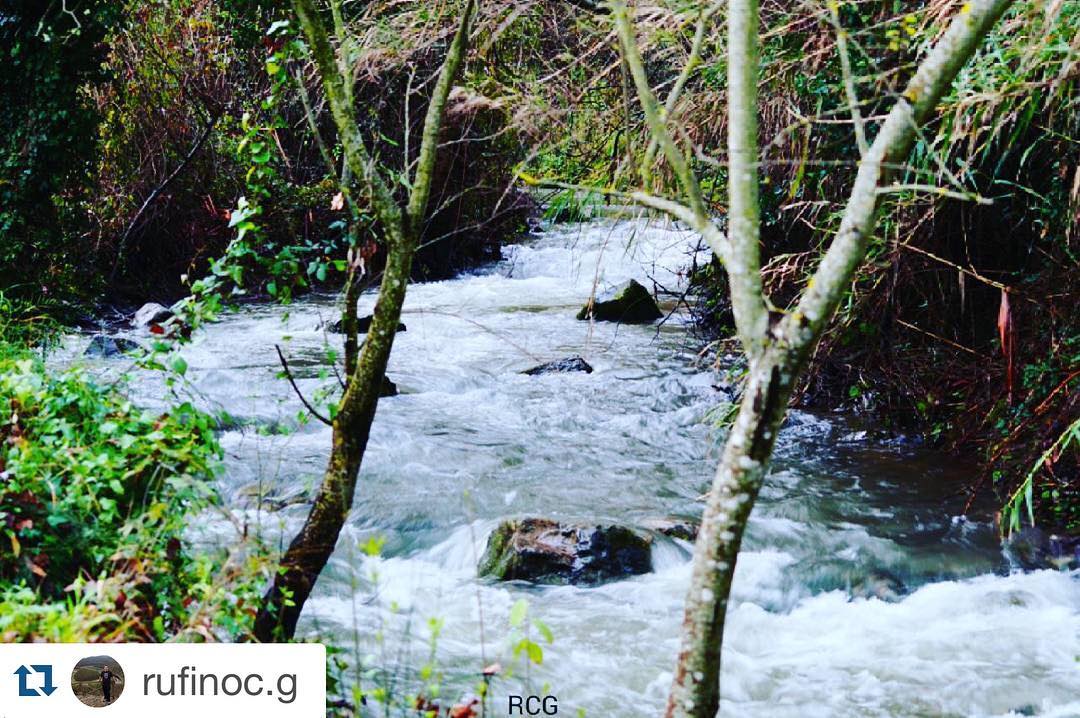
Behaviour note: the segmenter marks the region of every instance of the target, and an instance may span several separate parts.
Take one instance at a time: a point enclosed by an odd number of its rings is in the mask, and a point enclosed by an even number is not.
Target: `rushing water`
[[[522,596],[556,636],[541,665],[494,683],[494,715],[505,715],[505,694],[547,683],[559,700],[559,714],[610,717],[657,715],[663,704],[678,644],[681,605],[689,577],[689,545],[669,540],[657,547],[653,573],[592,588],[496,584],[476,578],[475,564],[488,533],[501,518],[526,515],[639,524],[656,517],[699,514],[718,451],[709,416],[721,399],[711,372],[695,366],[695,349],[678,314],[661,327],[590,325],[573,317],[592,289],[633,277],[675,289],[695,243],[692,237],[659,224],[601,222],[554,229],[508,250],[504,262],[454,280],[412,286],[388,372],[403,394],[381,401],[347,530],[302,619],[301,631],[353,646],[406,683],[427,659],[427,619],[445,621],[437,652],[451,699],[470,689],[484,663],[514,664],[507,644],[509,607]],[[903,445],[868,440],[841,419],[795,413],[781,433],[774,468],[761,495],[738,566],[724,649],[724,716],[1004,716],[1015,710],[1042,716],[1080,716],[1080,573],[1012,572],[997,546],[987,511],[961,519],[957,488],[971,470],[950,458]],[[293,532],[305,516],[303,504],[272,512],[252,509],[252,486],[282,498],[304,493],[320,475],[328,455],[329,431],[317,422],[297,427],[298,400],[279,377],[274,344],[282,344],[306,393],[328,384],[317,376],[325,342],[341,340],[318,329],[321,320],[335,317],[334,301],[310,299],[289,307],[249,306],[208,329],[185,351],[192,381],[211,408],[227,410],[244,427],[223,433],[228,458],[220,486],[231,507],[272,536]],[[851,587],[875,572],[895,575],[911,591],[896,603],[851,596]],[[581,354],[596,368],[594,374],[521,375],[536,363]],[[151,404],[161,396],[160,379],[142,375],[133,384],[140,401]],[[381,557],[365,557],[357,545],[373,535],[388,539]]]

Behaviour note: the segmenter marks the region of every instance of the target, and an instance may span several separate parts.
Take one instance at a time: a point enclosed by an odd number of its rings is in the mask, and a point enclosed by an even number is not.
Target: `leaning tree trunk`
[[[756,337],[747,346],[750,368],[747,385],[708,498],[695,551],[691,585],[686,599],[682,643],[666,713],[669,718],[711,718],[719,712],[720,690],[719,677],[724,623],[737,557],[746,525],[764,477],[793,386],[845,292],[857,267],[863,262],[883,186],[889,181],[889,167],[906,161],[919,130],[986,34],[1013,0],[976,0],[964,3],[946,32],[927,56],[886,119],[871,147],[862,159],[839,231],[797,307],[760,338],[765,348],[755,353]],[[729,0],[729,32],[737,35],[758,24],[756,0]],[[731,102],[737,104],[755,91],[745,84],[730,86]],[[756,171],[730,172],[730,183],[757,182]],[[729,48],[748,47],[746,36],[731,39]],[[756,57],[729,57],[729,66],[747,60],[753,65]],[[749,196],[749,190],[731,187],[732,196]],[[732,236],[732,259],[737,261],[738,239]],[[728,260],[728,273],[747,271]],[[747,215],[731,219],[733,226],[741,220],[754,221]],[[741,337],[755,329],[740,327]],[[761,297],[743,297],[744,301],[756,301]],[[744,151],[747,138],[739,137]],[[732,292],[740,291],[733,280]]]
[[[348,168],[368,193],[386,245],[387,259],[371,324],[361,351],[356,357],[356,275],[350,274],[343,311],[346,333],[346,385],[332,425],[331,453],[325,475],[306,521],[281,558],[279,568],[255,618],[254,637],[263,642],[292,637],[304,605],[334,549],[352,505],[358,477],[399,320],[429,198],[442,121],[451,88],[464,59],[476,0],[467,1],[427,109],[412,190],[403,211],[364,144],[357,125],[349,89],[314,0],[294,0],[294,7],[312,51],[334,120]]]
[[[382,383],[400,316],[414,252],[414,243],[402,243],[398,248],[390,250],[371,324],[362,352],[339,405],[340,409],[333,421],[331,453],[322,483],[303,527],[293,539],[281,560],[278,571],[257,615],[254,630],[255,637],[262,642],[291,638],[304,605],[336,545],[340,532],[351,509],[359,471],[373,422]]]

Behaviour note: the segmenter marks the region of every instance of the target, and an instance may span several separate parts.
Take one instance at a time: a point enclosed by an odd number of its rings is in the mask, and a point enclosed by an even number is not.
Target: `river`
[[[660,714],[671,677],[689,571],[689,545],[671,540],[659,544],[651,574],[590,588],[496,584],[476,578],[475,565],[487,535],[501,518],[530,515],[636,525],[656,517],[699,514],[718,452],[716,376],[698,364],[682,313],[660,326],[590,325],[573,317],[592,289],[633,277],[676,289],[695,243],[692,236],[657,222],[607,220],[554,228],[507,249],[502,262],[454,279],[411,286],[388,374],[403,393],[381,401],[347,530],[301,621],[300,634],[334,640],[406,686],[428,659],[428,619],[444,622],[435,652],[449,701],[472,689],[484,664],[497,662],[516,673],[493,682],[493,716],[505,715],[506,693],[549,686],[562,714],[617,718]],[[779,439],[775,463],[759,500],[739,562],[724,649],[723,715],[744,717],[947,716],[1080,716],[1080,573],[1013,571],[996,540],[987,505],[962,518],[959,490],[975,469],[947,456],[864,433],[846,417],[793,413]],[[326,344],[341,340],[318,329],[321,320],[335,318],[334,299],[315,297],[287,306],[248,305],[200,333],[185,351],[192,383],[208,407],[229,412],[238,422],[221,437],[227,453],[219,488],[231,509],[272,538],[293,532],[305,516],[303,504],[272,511],[252,508],[253,485],[280,497],[301,494],[320,478],[330,437],[321,423],[296,424],[299,403],[279,373],[274,344],[282,344],[306,393],[335,380],[317,375]],[[508,611],[522,597],[554,634],[541,664],[528,668],[509,651]],[[873,572],[895,575],[909,591],[897,602],[852,596],[849,588]],[[593,374],[521,375],[531,365],[579,354],[596,367]],[[152,405],[163,396],[159,377],[135,375],[132,386],[138,400]],[[387,540],[380,556],[367,556],[356,547],[375,535]],[[365,296],[360,310],[369,312],[374,296]]]

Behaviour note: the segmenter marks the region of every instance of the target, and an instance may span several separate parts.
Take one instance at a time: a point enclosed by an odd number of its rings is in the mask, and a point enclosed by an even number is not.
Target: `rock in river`
[[[651,541],[649,537],[625,527],[612,525],[569,524],[541,518],[503,521],[491,535],[479,566],[479,573],[502,581],[522,580],[546,584],[574,584],[593,585],[633,575],[645,574],[651,570]]]
[[[318,329],[323,329],[330,333],[343,333],[341,319],[330,322],[326,322],[319,325]],[[373,317],[372,315],[368,315],[357,318],[358,329],[358,333],[366,334],[370,329]],[[407,328],[405,324],[399,322],[396,332],[405,332]]]
[[[592,318],[598,321],[611,321],[625,323],[648,323],[662,317],[663,315],[651,294],[643,285],[632,279],[613,290],[595,299],[591,307],[587,304],[577,313],[577,319],[584,320]]]
[[[556,373],[569,373],[576,372],[593,373],[593,367],[580,357],[571,357],[545,363],[524,371],[522,373],[528,375],[540,375]]]
[[[160,304],[151,302],[143,305],[135,314],[132,320],[133,327],[149,327],[150,325],[161,324],[174,317],[174,312]]]
[[[1006,556],[1014,563],[1024,570],[1037,570],[1049,568],[1060,569],[1070,569],[1080,566],[1080,537],[1047,533],[1036,527],[1024,526],[1006,539],[1003,546]]]
[[[133,351],[140,347],[137,343],[129,339],[98,334],[93,337],[84,352],[84,355],[90,357],[110,357]]]
[[[643,523],[643,527],[649,530],[671,538],[692,542],[696,540],[699,526],[696,520],[668,517],[649,519]]]
[[[852,599],[860,598],[865,599],[876,599],[887,602],[894,603],[899,601],[910,592],[901,579],[889,571],[882,569],[876,569],[870,571],[864,576],[853,584],[849,592]]]

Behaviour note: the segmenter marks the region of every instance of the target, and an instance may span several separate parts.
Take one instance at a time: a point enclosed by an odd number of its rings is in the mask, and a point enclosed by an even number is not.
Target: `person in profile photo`
[[[93,656],[79,660],[72,673],[71,682],[73,693],[84,704],[91,707],[106,707],[116,702],[122,694],[125,684],[124,673],[118,662],[109,656]]]
[[[104,702],[109,705],[112,701],[112,689],[113,681],[116,680],[116,676],[112,672],[109,666],[105,665],[100,674],[101,684]]]

